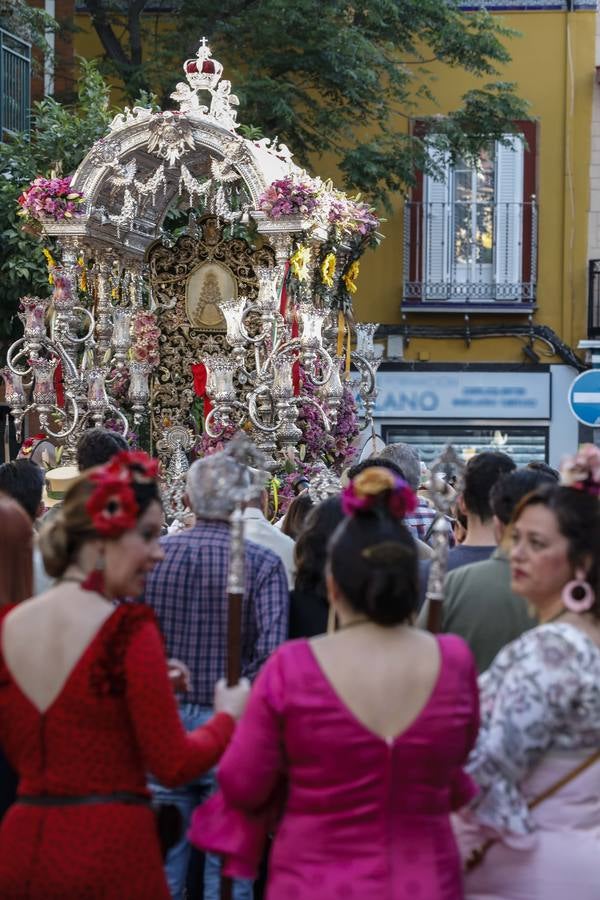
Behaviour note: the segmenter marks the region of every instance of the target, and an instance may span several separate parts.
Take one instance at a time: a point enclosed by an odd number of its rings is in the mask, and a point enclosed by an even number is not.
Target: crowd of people
[[[397,443],[347,471],[340,493],[318,502],[303,479],[283,519],[270,522],[265,481],[245,507],[244,592],[241,622],[241,681],[233,688],[225,685],[228,620],[227,588],[233,496],[221,488],[230,475],[231,457],[221,452],[194,462],[187,473],[187,527],[167,529],[160,500],[157,463],[145,454],[128,450],[118,434],[90,428],[79,443],[77,465],[45,475],[35,452],[53,452],[30,444],[17,460],[0,465],[0,895],[3,900],[169,900],[259,900],[403,900],[597,900],[600,892],[600,450],[587,444],[563,462],[560,473],[540,461],[519,468],[506,453],[482,451],[469,460],[456,492],[439,633],[430,633],[428,583],[436,518],[416,450]]]

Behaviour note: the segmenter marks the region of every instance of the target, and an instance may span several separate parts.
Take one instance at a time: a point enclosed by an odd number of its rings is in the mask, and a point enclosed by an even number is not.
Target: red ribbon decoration
[[[298,359],[292,364],[292,376],[294,392],[294,396],[300,396],[300,363]],[[297,318],[294,310],[292,321],[291,335],[293,339],[297,338],[299,333],[299,328]]]
[[[207,373],[206,366],[202,363],[191,364],[193,379],[193,387],[195,395],[203,399],[204,415],[205,419],[212,409],[212,404],[206,393],[207,381]]]
[[[57,366],[54,372],[53,380],[56,397],[56,403],[59,408],[64,408],[65,404],[64,384],[62,363],[59,358]]]

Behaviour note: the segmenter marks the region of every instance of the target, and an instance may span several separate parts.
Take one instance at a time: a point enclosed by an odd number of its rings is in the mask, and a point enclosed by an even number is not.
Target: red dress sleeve
[[[124,659],[127,699],[130,717],[145,766],[163,785],[172,786],[186,783],[214,766],[224,751],[235,729],[235,722],[229,714],[219,712],[206,724],[189,733],[184,730],[180,720],[172,687],[169,681],[163,645],[157,626],[150,620],[143,623],[131,638]]]

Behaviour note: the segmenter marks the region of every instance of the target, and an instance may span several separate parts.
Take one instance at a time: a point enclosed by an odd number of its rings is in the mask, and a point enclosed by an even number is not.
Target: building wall
[[[76,35],[73,28],[75,17],[75,0],[39,0],[29,0],[29,5],[44,9],[54,15],[60,27],[54,35],[49,36],[49,40],[54,41],[55,53],[55,65],[50,73],[48,69],[48,62],[45,67],[41,52],[34,49],[34,57],[37,62],[32,81],[32,101],[39,101],[47,94],[68,100],[72,95],[76,87],[75,54],[84,55],[78,48],[75,52]]]
[[[590,178],[590,206],[588,244],[588,255],[590,259],[600,259],[600,86],[596,83],[593,92],[592,124]],[[595,63],[597,75],[596,82],[600,76],[600,13],[596,16],[595,39]]]
[[[533,320],[551,327],[569,344],[575,344],[584,335],[586,318],[587,251],[590,139],[594,76],[595,13],[588,11],[568,14],[557,12],[526,12],[503,14],[503,21],[522,35],[508,45],[514,60],[500,76],[517,83],[519,94],[530,102],[530,114],[538,122],[537,163],[537,197],[539,204],[538,307]],[[402,202],[397,200],[393,215],[385,226],[386,240],[376,253],[365,258],[356,307],[359,318],[391,323],[401,322],[402,268]],[[520,361],[522,357],[518,342],[503,340],[477,341],[468,348],[463,342],[421,341],[415,340],[407,351],[407,358],[419,359],[420,354],[428,354],[431,360],[473,361],[478,360]],[[423,106],[422,113],[443,112],[456,104],[463,91],[474,83],[466,74],[440,68],[436,89],[440,102],[440,109]],[[408,321],[424,324],[460,324],[460,314],[439,316],[411,313]],[[489,317],[473,316],[472,323],[489,323]]]

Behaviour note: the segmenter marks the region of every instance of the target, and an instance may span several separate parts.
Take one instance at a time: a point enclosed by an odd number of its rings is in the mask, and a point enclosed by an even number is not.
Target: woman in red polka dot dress
[[[146,575],[163,556],[158,540],[162,519],[155,463],[142,453],[121,453],[108,465],[84,475],[72,486],[61,510],[42,533],[42,547],[48,572],[59,580],[46,594],[2,611],[0,638],[0,745],[20,778],[17,801],[3,820],[0,832],[0,897],[4,900],[51,900],[111,898],[115,900],[168,900],[155,820],[145,782],[149,771],[165,784],[186,783],[214,765],[228,744],[245,703],[247,688],[217,687],[214,719],[187,735],[180,723],[160,636],[151,610],[135,604],[114,605],[110,598],[141,595]]]

